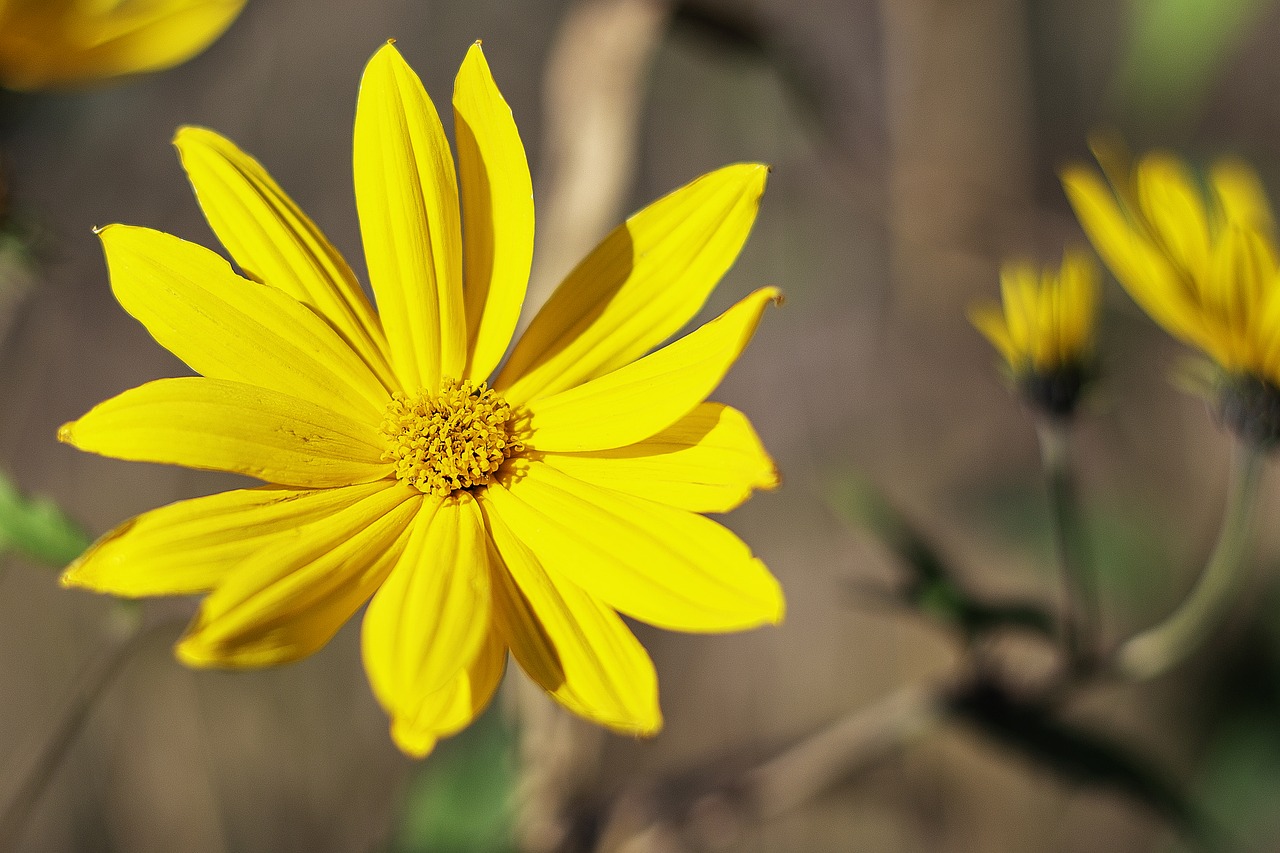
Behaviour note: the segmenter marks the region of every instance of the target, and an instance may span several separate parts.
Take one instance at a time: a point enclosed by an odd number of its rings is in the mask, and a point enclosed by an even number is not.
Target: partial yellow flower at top
[[[1200,182],[1185,163],[1164,152],[1147,153],[1131,170],[1123,157],[1105,147],[1097,148],[1107,179],[1085,166],[1066,168],[1062,177],[1066,192],[1087,235],[1114,274],[1137,303],[1170,333],[1207,354],[1221,371],[1221,411],[1230,426],[1252,439],[1269,444],[1280,438],[1280,285],[1280,272],[1274,240],[1274,219],[1261,183],[1252,169],[1234,159],[1216,162]]]
[[[1009,263],[1001,269],[1002,305],[989,304],[976,306],[970,311],[971,323],[989,339],[1002,356],[1015,383],[1028,399],[1051,414],[1070,415],[1092,370],[1094,327],[1097,313],[1099,269],[1091,257],[1079,251],[1067,251],[1059,269],[1040,270],[1028,263]]]
[[[735,164],[707,174],[633,215],[570,273],[502,363],[525,296],[535,226],[530,175],[516,127],[477,42],[462,64],[453,95],[457,168],[435,108],[416,75],[389,43],[370,60],[359,91],[354,149],[356,201],[377,313],[342,257],[256,161],[210,130],[183,128],[175,142],[210,225],[248,279],[207,249],[157,231],[116,225],[101,232],[114,293],[126,310],[201,376],[157,380],[102,403],[58,433],[63,442],[108,456],[248,474],[271,484],[185,501],[141,515],[108,534],[65,572],[63,583],[128,597],[208,593],[176,653],[196,667],[258,667],[293,661],[317,651],[369,599],[361,640],[366,671],[401,749],[418,756],[466,725],[487,704],[503,672],[508,649],[526,672],[568,709],[620,732],[648,735],[661,728],[655,668],[618,612],[665,629],[701,632],[733,631],[781,621],[785,604],[777,581],[737,536],[699,513],[723,513],[778,483],[775,467],[743,413],[706,399],[742,351],[777,290],[761,288],[704,326],[650,353],[694,317],[744,245],[757,211],[768,168]]]
[[[0,85],[12,89],[26,90],[76,84],[129,74],[165,69],[189,60],[218,38],[238,16],[246,0],[0,0]]]

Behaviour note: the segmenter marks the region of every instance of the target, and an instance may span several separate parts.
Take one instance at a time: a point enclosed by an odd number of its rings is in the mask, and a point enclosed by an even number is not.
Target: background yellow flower
[[[13,89],[35,89],[81,83],[128,74],[164,69],[183,62],[202,51],[234,21],[247,0],[0,0],[0,85]]]

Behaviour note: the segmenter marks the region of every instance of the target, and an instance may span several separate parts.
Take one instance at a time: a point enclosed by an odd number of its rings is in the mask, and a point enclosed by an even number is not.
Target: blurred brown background
[[[522,793],[534,799],[523,824],[529,849],[812,851],[1171,850],[1183,842],[1156,815],[1115,793],[1068,782],[954,724],[765,820],[680,831],[684,793],[714,775],[752,766],[853,712],[955,665],[954,636],[866,591],[891,585],[897,569],[886,552],[844,518],[840,499],[850,481],[870,478],[956,558],[970,584],[994,596],[1050,600],[1035,433],[963,312],[974,299],[995,296],[998,262],[1020,254],[1047,263],[1080,237],[1055,179],[1062,163],[1087,156],[1086,133],[1114,126],[1138,149],[1167,145],[1198,158],[1238,152],[1280,188],[1280,8],[1265,0],[708,0],[682,5],[651,1],[251,0],[241,19],[206,54],[176,70],[86,92],[6,98],[6,144],[16,211],[42,228],[40,280],[10,320],[0,353],[0,460],[26,492],[52,496],[96,535],[138,511],[235,484],[227,477],[99,459],[54,443],[55,428],[110,395],[151,379],[186,372],[113,302],[92,226],[127,221],[214,246],[168,141],[181,123],[212,126],[258,157],[361,271],[350,171],[351,129],[360,70],[381,41],[393,36],[441,106],[468,45],[479,37],[529,150],[540,214],[536,288],[545,288],[624,214],[707,170],[735,160],[765,160],[774,168],[753,238],[707,309],[708,317],[760,284],[780,284],[788,295],[715,397],[748,411],[786,477],[782,491],[758,496],[728,519],[782,579],[790,604],[785,626],[744,635],[692,637],[639,629],[659,668],[667,729],[652,742],[632,742],[549,717],[511,683],[502,704],[537,719]],[[156,633],[103,697],[25,829],[20,849],[38,851],[404,851],[403,814],[421,768],[396,753],[363,677],[354,623],[318,656],[290,668],[258,673],[190,673],[169,655],[176,628]],[[1080,426],[1082,489],[1095,514],[1107,626],[1116,637],[1157,620],[1181,598],[1210,546],[1224,492],[1227,443],[1200,403],[1167,381],[1180,350],[1110,284],[1102,330],[1107,377]],[[1255,589],[1213,647],[1168,677],[1146,687],[1093,689],[1070,707],[1071,716],[1116,733],[1264,849],[1274,849],[1280,748],[1245,699],[1274,677],[1280,610],[1272,593],[1279,487],[1268,480],[1258,527]],[[12,757],[55,714],[76,674],[97,651],[111,602],[56,587],[56,573],[9,558],[0,592],[0,795],[16,784]],[[1255,762],[1244,770],[1223,758],[1223,740]],[[191,602],[156,604],[159,612],[190,613]]]

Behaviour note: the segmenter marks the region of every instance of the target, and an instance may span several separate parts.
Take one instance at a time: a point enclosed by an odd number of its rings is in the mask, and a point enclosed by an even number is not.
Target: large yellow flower
[[[516,128],[477,43],[461,66],[454,93],[457,171],[438,116],[420,81],[390,44],[366,68],[357,108],[354,153],[357,206],[377,314],[337,251],[256,162],[210,130],[184,128],[175,141],[209,223],[249,280],[210,251],[160,232],[116,225],[101,231],[115,295],[158,341],[203,376],[154,381],[106,401],[60,431],[62,441],[113,457],[243,473],[273,484],[186,501],[144,514],[107,535],[64,573],[64,583],[125,596],[209,593],[176,652],[192,666],[252,667],[293,661],[320,648],[367,599],[362,641],[367,674],[402,749],[419,755],[469,722],[495,690],[509,648],[521,666],[567,708],[621,732],[651,734],[661,726],[653,664],[617,612],[668,629],[711,633],[779,622],[784,604],[776,579],[734,534],[698,513],[729,511],[758,489],[777,486],[775,468],[743,414],[705,399],[742,351],[776,290],[760,289],[706,325],[649,354],[694,316],[741,249],[753,222],[768,169],[754,164],[729,166],[698,179],[631,217],[570,273],[498,369],[517,321],[531,260],[534,216],[529,172]]]
[[[245,0],[0,0],[0,85],[13,89],[33,89],[78,83],[179,65],[202,51],[228,27],[244,7]]]
[[[1080,165],[1066,169],[1062,177],[1066,192],[1089,238],[1112,271],[1140,306],[1173,335],[1205,352],[1230,378],[1247,377],[1280,386],[1280,269],[1272,240],[1273,217],[1257,176],[1239,161],[1221,161],[1209,169],[1205,188],[1182,162],[1164,152],[1148,153],[1131,172],[1120,158],[1100,148],[1100,157],[1110,179],[1109,184],[1096,171]]]

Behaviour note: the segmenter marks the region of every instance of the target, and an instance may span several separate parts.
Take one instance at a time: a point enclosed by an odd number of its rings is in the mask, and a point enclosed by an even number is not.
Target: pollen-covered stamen
[[[445,497],[456,491],[486,484],[506,459],[524,449],[513,429],[514,413],[511,406],[484,383],[446,379],[435,394],[422,389],[412,396],[397,392],[388,404],[381,427],[389,442],[382,460],[394,463],[396,476],[424,493]]]

